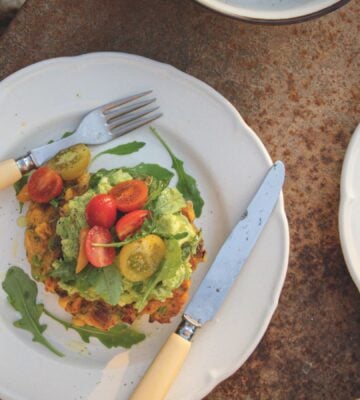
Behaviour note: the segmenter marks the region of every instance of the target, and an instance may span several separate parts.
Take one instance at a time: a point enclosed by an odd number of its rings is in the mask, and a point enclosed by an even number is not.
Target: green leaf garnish
[[[94,289],[98,295],[102,298],[108,303],[112,305],[118,304],[121,295],[123,290],[121,276],[118,269],[115,265],[111,265],[103,268],[100,268],[96,270],[98,274],[95,284]]]
[[[40,317],[44,309],[42,304],[37,304],[36,301],[38,291],[36,285],[22,269],[13,265],[7,272],[4,282],[1,284],[8,297],[8,301],[13,308],[21,314],[21,318],[13,323],[15,327],[29,331],[33,336],[33,341],[42,344],[58,356],[62,357],[65,355],[52,346],[52,344],[42,335],[47,326],[39,322]]]
[[[164,181],[167,186],[174,175],[172,172],[165,168],[164,168],[157,164],[147,163],[141,163],[136,166],[129,168],[122,168],[127,172],[135,178],[146,178],[150,176],[160,181]]]
[[[54,208],[58,208],[59,207],[59,203],[60,199],[56,198],[53,198],[55,199],[50,200],[49,204],[51,204]]]
[[[24,174],[17,182],[15,182],[13,186],[15,190],[17,196],[19,194],[22,189],[26,184],[27,183],[30,176],[30,173],[26,173],[28,174]]]
[[[144,142],[139,142],[135,141],[133,142],[132,142],[116,146],[116,147],[109,149],[106,150],[97,154],[92,160],[93,163],[98,157],[105,154],[118,155],[127,155],[136,152],[146,145],[145,144]]]
[[[125,324],[121,323],[115,326],[107,331],[103,331],[94,327],[89,326],[85,326],[79,327],[67,322],[60,319],[51,313],[47,310],[44,310],[44,313],[53,319],[61,324],[67,329],[72,329],[76,331],[80,336],[84,342],[89,343],[90,337],[94,337],[98,339],[102,344],[108,348],[117,347],[122,346],[120,347],[129,348],[133,345],[139,343],[145,339],[145,335],[137,331]]]
[[[62,135],[60,139],[63,139],[74,134],[77,131],[68,131],[66,132]],[[48,144],[54,143],[54,140],[50,140],[49,142],[48,140]]]
[[[119,302],[123,289],[121,275],[116,265],[112,265],[102,268],[96,268],[89,265],[84,270],[79,273],[75,273],[75,261],[69,261],[59,260],[55,262],[56,268],[49,275],[54,278],[58,279],[65,284],[69,284],[77,289],[82,295],[90,288],[100,297],[110,304],[115,306]]]
[[[12,307],[21,314],[22,318],[14,322],[14,326],[28,331],[33,334],[33,341],[40,343],[57,355],[63,357],[64,355],[52,346],[42,334],[48,326],[39,323],[40,316],[44,313],[56,321],[60,323],[67,329],[72,329],[78,332],[82,339],[88,344],[90,337],[95,337],[104,345],[108,348],[116,347],[120,346],[125,348],[129,348],[133,345],[140,342],[145,339],[145,335],[137,331],[122,322],[106,332],[90,326],[79,327],[58,318],[45,309],[42,304],[37,304],[36,300],[38,292],[36,284],[20,267],[12,266],[7,272],[5,279],[2,286],[8,296],[8,300]],[[103,287],[109,287],[108,283]]]
[[[191,176],[185,172],[184,167],[184,162],[176,157],[169,147],[164,141],[154,127],[150,127],[151,132],[155,135],[165,148],[170,156],[172,160],[172,167],[176,170],[178,177],[178,182],[176,186],[178,190],[182,193],[185,199],[192,201],[195,213],[198,218],[201,214],[204,203],[198,188],[196,180]]]
[[[63,139],[72,135],[77,131],[69,131],[65,132],[62,136],[61,139]]]

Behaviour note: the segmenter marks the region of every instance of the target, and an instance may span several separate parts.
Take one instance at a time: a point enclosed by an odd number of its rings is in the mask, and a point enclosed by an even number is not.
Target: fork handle
[[[13,184],[17,181],[22,177],[22,173],[17,163],[14,159],[10,159],[5,161],[0,162],[0,190],[4,189],[9,186]]]

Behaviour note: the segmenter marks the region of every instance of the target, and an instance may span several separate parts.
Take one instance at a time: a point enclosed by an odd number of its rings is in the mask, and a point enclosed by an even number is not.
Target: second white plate
[[[360,291],[360,248],[359,244],[360,232],[360,124],[353,134],[346,153],[342,170],[341,179],[341,194],[339,216],[339,227],[341,244],[345,260],[351,276],[359,291]]]
[[[258,22],[269,23],[273,22],[278,23],[284,23],[300,21],[325,14],[335,9],[348,2],[349,0],[262,0],[195,0],[200,3],[214,10],[227,15],[238,18]]]

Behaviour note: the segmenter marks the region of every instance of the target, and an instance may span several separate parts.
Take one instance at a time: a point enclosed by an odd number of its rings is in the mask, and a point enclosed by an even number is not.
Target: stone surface
[[[97,51],[120,51],[138,54],[170,64],[207,82],[231,101],[264,143],[273,159],[283,159],[287,167],[287,179],[284,192],[291,237],[289,268],[278,308],[265,335],[256,350],[240,370],[219,385],[207,396],[206,400],[327,399],[346,400],[360,398],[360,296],[348,273],[341,251],[338,232],[339,183],[342,163],[347,145],[356,126],[360,121],[360,0],[355,0],[341,9],[320,19],[297,25],[272,27],[247,24],[212,12],[189,0],[89,0],[78,2],[67,0],[28,0],[6,32],[0,39],[0,79],[31,63],[48,58]]]

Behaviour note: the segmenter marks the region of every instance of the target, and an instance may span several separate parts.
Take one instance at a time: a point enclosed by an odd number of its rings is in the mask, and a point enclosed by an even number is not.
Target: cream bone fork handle
[[[89,112],[81,121],[77,129],[72,135],[49,144],[32,149],[26,156],[16,159],[11,159],[0,162],[0,190],[5,188],[13,184],[20,179],[22,175],[35,168],[39,167],[56,155],[60,151],[80,143],[92,145],[102,144],[110,141],[122,135],[134,130],[155,120],[162,116],[162,113],[156,111],[160,108],[151,104],[157,100],[154,98],[145,98],[153,91],[149,90],[144,92],[113,101],[97,108]],[[140,101],[135,101],[143,97]]]
[[[241,219],[237,224],[221,248],[200,286],[185,310],[182,321],[176,332],[171,335],[154,360],[130,398],[130,400],[163,400],[179,372],[191,348],[191,340],[196,330],[214,317],[248,257],[271,214],[278,200],[285,177],[285,167],[281,161],[277,161],[269,170],[255,195],[252,199]]]

